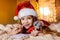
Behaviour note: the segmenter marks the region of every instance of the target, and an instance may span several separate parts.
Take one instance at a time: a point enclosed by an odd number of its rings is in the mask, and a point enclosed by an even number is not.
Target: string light
[[[42,19],[46,20],[50,22],[57,22],[56,17],[56,9],[55,4],[55,0],[51,1],[52,0],[48,0],[50,1],[44,0],[43,1],[41,0],[38,1],[39,5],[39,9],[40,15],[39,17]],[[48,3],[49,3],[49,4],[48,5]],[[53,5],[53,3],[54,3],[54,4]]]

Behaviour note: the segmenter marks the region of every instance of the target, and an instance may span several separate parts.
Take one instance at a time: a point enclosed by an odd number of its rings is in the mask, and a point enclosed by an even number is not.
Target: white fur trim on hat
[[[29,8],[25,8],[21,9],[18,13],[18,18],[19,18],[30,15],[37,17],[37,15],[35,11],[33,9]]]
[[[18,17],[16,16],[14,16],[14,20],[18,20]]]

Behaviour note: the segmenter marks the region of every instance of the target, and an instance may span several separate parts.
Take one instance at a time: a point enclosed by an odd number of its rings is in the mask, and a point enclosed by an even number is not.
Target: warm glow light
[[[40,7],[40,13],[44,15],[45,16],[49,15],[50,13],[50,11],[48,7]]]
[[[50,1],[52,0],[39,0],[38,2],[39,4],[39,8],[38,6],[39,12],[39,16],[37,16],[41,19],[51,22],[57,22],[56,17],[56,11],[55,0]]]
[[[48,7],[44,7],[44,15],[46,16],[50,14],[50,11]]]
[[[40,7],[40,13],[43,14],[43,9],[44,11],[43,7]]]

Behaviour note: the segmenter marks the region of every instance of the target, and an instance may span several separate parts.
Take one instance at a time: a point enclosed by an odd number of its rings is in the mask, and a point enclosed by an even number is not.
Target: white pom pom
[[[14,16],[14,20],[18,20],[18,17],[16,16]]]

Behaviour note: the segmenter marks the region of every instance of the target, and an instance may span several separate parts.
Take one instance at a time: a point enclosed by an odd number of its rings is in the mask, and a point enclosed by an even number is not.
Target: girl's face
[[[21,18],[21,22],[23,26],[27,29],[31,27],[33,24],[33,18],[30,16],[25,16]]]

